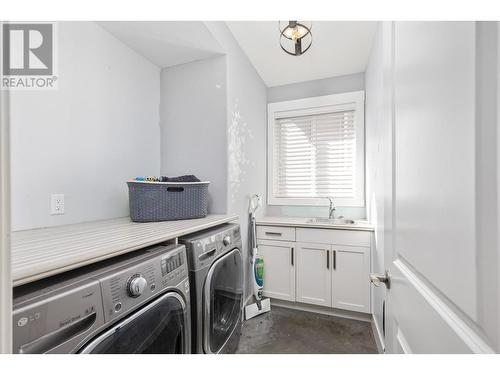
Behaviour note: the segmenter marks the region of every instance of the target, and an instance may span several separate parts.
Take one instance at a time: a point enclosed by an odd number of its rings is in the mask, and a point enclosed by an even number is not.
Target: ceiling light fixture
[[[299,56],[305,53],[312,46],[312,21],[307,27],[304,23],[297,21],[288,21],[288,24],[282,25],[282,21],[279,21],[280,39],[280,46],[288,55]]]

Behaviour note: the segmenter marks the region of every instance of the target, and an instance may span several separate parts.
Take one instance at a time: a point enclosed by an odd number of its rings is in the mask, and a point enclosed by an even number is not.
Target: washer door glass
[[[215,261],[208,273],[205,284],[204,299],[205,304],[204,313],[204,348],[206,353],[217,353],[223,346],[231,335],[239,321],[240,323],[243,294],[243,279],[242,258],[239,250],[235,249]]]
[[[103,333],[88,344],[80,353],[127,354],[138,353],[149,354],[179,354],[189,352],[190,343],[187,312],[185,302],[179,294],[172,292],[165,294]]]

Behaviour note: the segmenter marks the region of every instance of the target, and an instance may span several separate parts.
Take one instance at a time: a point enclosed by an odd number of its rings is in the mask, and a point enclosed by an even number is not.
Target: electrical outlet
[[[53,194],[51,195],[51,199],[50,214],[53,215],[59,215],[64,214],[64,194]]]

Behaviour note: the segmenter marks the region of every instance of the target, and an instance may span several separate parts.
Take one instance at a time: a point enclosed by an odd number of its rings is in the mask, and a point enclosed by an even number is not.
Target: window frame
[[[268,205],[313,206],[323,206],[327,204],[326,197],[322,198],[284,198],[274,196],[274,127],[276,118],[301,116],[318,114],[330,112],[333,110],[343,110],[354,109],[355,113],[356,137],[355,192],[354,198],[333,197],[337,206],[350,207],[365,207],[365,111],[364,106],[365,92],[361,90],[359,91],[293,100],[270,103],[268,105],[267,155],[267,201]]]

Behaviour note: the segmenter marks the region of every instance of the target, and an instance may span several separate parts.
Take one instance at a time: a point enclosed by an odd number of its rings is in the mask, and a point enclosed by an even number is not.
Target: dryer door
[[[182,297],[177,292],[168,292],[142,308],[127,318],[105,331],[95,338],[84,347],[81,353],[128,354],[134,353],[151,354],[175,354],[190,353],[190,335],[188,310]]]
[[[234,249],[217,260],[213,264],[208,272],[204,289],[204,349],[206,353],[216,353],[220,351],[228,340],[238,324],[240,324],[243,299],[243,273],[241,252],[237,249]]]

